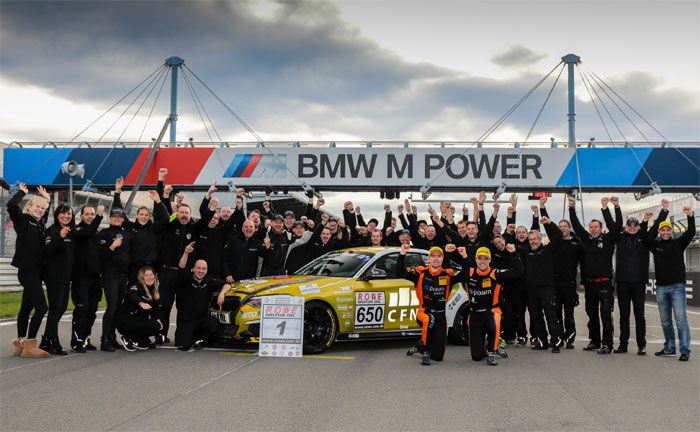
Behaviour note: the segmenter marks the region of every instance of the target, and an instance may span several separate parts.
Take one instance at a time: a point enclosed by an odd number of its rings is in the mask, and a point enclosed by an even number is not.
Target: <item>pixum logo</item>
[[[278,155],[277,158],[269,154],[237,154],[228,167],[224,174],[224,178],[286,178],[286,155]]]

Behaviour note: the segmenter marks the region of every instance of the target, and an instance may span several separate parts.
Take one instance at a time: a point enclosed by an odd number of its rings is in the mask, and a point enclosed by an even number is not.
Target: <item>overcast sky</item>
[[[0,141],[67,141],[160,66],[165,58],[176,54],[265,140],[442,140],[473,141],[569,52],[582,56],[582,72],[598,74],[671,141],[700,141],[700,8],[698,1],[433,1],[187,1],[50,1],[1,1],[0,10]],[[140,100],[102,140],[136,140],[145,126],[144,139],[156,136],[169,109],[168,81],[149,123],[145,124],[156,90],[128,128],[127,124]],[[560,69],[489,138],[494,141],[522,141]],[[530,141],[566,140],[566,92],[564,72]],[[250,141],[254,138],[196,82],[192,83],[223,140]],[[577,74],[577,137],[607,142],[607,136],[581,80]],[[186,86],[181,79],[178,140],[209,141]],[[608,99],[604,101],[620,125],[621,134],[609,124],[614,141],[643,139]],[[97,141],[127,105],[129,99],[79,138]],[[662,138],[640,122],[636,125],[653,141]]]

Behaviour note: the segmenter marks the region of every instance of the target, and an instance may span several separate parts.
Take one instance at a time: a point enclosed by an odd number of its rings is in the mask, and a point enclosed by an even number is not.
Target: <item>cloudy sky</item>
[[[177,55],[265,140],[442,140],[473,141],[570,51],[583,59],[581,72],[598,74],[671,141],[700,141],[700,3],[696,1],[567,0],[549,1],[279,1],[1,1],[0,8],[0,141],[67,141],[159,67],[168,56]],[[125,110],[130,98],[85,133],[79,140],[135,140],[144,130],[144,140],[156,135],[168,110],[168,82],[149,122],[145,123],[160,81],[154,81],[154,91],[128,127],[129,121],[144,96],[106,135],[109,125]],[[563,74],[530,141],[565,140],[567,135],[565,78]],[[558,71],[489,138],[494,141],[523,140]],[[250,142],[254,138],[194,80],[193,84],[222,140]],[[577,76],[577,137],[608,141],[581,79]],[[178,139],[210,140],[186,86],[181,84]],[[611,127],[612,140],[642,140],[638,132],[606,101],[623,134]],[[650,129],[641,129],[652,140],[662,139]]]

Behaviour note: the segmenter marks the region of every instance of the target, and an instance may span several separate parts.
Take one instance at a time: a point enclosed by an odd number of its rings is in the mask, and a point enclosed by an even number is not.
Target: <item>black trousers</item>
[[[469,329],[470,349],[472,360],[477,361],[481,360],[488,355],[486,351],[491,352],[497,351],[500,341],[501,310],[497,308],[495,309],[479,312],[471,311],[469,322]],[[487,338],[487,343],[486,348],[484,342]]]
[[[47,305],[43,290],[40,272],[33,272],[19,269],[17,276],[19,281],[23,288],[21,303],[17,318],[17,327],[18,337],[24,338],[35,339],[38,332],[42,321],[47,311]],[[35,310],[30,322],[29,317],[32,310]]]
[[[502,287],[502,291],[501,298],[499,302],[502,310],[502,317],[501,336],[507,341],[516,339],[517,329],[517,319],[514,306],[513,293],[512,295],[513,289],[509,284],[504,284]]]
[[[116,328],[125,338],[138,341],[138,340],[157,335],[160,330],[160,326],[158,322],[145,316],[125,314],[121,314],[117,316],[116,324]]]
[[[539,340],[543,347],[548,347],[547,335],[549,330],[550,342],[555,345],[562,343],[562,334],[561,325],[557,317],[554,292],[555,290],[554,286],[537,286],[535,287],[528,287],[528,302],[532,324],[530,331],[531,335]]]
[[[565,343],[574,343],[576,335],[576,328],[574,314],[574,308],[579,305],[576,280],[567,281],[561,280],[555,280],[555,295],[557,316],[563,328],[563,337]]]
[[[599,282],[594,282],[587,280],[585,282],[585,308],[589,320],[588,323],[589,337],[592,342],[597,345],[602,344],[612,348],[613,342],[613,321],[612,314],[614,306],[613,293],[613,286],[610,280]],[[602,341],[601,338],[601,320],[602,322]]]
[[[515,331],[515,336],[526,338],[528,333],[525,318],[527,307],[527,290],[524,285],[516,284],[507,285],[510,292],[509,299],[511,304],[510,308],[513,314],[513,318]],[[506,337],[507,340],[512,338]]]
[[[215,333],[219,325],[219,320],[211,316],[206,316],[198,320],[178,321],[175,336],[175,346],[189,347],[199,340],[207,340]]]
[[[44,336],[51,337],[58,337],[58,324],[67,308],[70,289],[70,282],[58,281],[46,281],[48,304],[48,313],[47,322],[45,327]]]
[[[117,308],[126,291],[127,279],[127,275],[119,273],[107,273],[102,275],[102,283],[106,300],[106,309],[103,316],[102,331],[103,338],[111,337],[115,335],[115,327],[114,322],[116,314]]]
[[[160,334],[167,336],[169,328],[170,318],[172,308],[175,301],[176,292],[178,280],[178,270],[164,267],[159,273],[159,286],[161,306],[161,320],[163,327]]]
[[[627,346],[630,334],[630,302],[634,311],[636,340],[638,348],[646,345],[646,326],[644,310],[646,283],[631,283],[617,282],[617,294],[620,313],[620,346]]]
[[[92,327],[95,321],[97,308],[102,296],[102,287],[99,279],[77,279],[71,285],[71,296],[74,304],[74,308],[72,318],[72,330],[71,347],[79,340],[84,341],[90,336]]]

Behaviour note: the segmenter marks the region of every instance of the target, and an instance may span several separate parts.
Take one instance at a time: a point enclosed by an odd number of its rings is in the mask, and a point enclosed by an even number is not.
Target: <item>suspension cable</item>
[[[459,155],[463,156],[474,147],[484,140],[503,123],[507,117],[511,114],[554,72],[564,61],[561,61],[554,67],[541,79],[505,113],[478,138]],[[435,178],[431,181],[427,182],[425,186],[426,190],[429,190],[432,185],[449,169],[454,161],[450,161],[445,168],[441,170]]]
[[[603,92],[618,109],[623,115],[630,123],[635,129],[644,139],[648,144],[651,144],[650,140],[646,136],[637,126],[615,100],[599,82],[594,77],[593,80]]]
[[[155,107],[163,89],[166,81],[167,81],[167,73],[162,75],[162,79],[159,90],[155,98],[143,127],[136,144],[140,143],[146,128],[149,122]]]
[[[206,123],[203,117],[200,109],[196,99],[195,98],[189,82],[186,77],[183,70],[182,76],[183,76],[186,86],[192,99],[193,103],[200,118],[204,127],[205,131],[208,136],[211,143],[213,143],[213,139],[210,133]]]
[[[185,64],[184,67],[195,77],[197,81],[217,99],[224,107],[230,113],[253,135],[261,146],[270,153],[277,163],[285,167],[288,172],[298,181],[300,185],[306,189],[307,184],[298,177],[289,167],[286,162],[283,163],[279,158],[277,154],[275,154],[258,134],[239,116],[205,83]]]
[[[542,113],[552,94],[555,87],[559,80],[566,65],[562,65],[559,73],[542,105],[535,119],[528,132],[523,144],[527,143]],[[521,152],[523,147],[521,145]]]
[[[156,79],[152,79],[140,92],[128,106],[124,110],[112,124],[100,137],[97,141],[99,144],[106,135],[121,119],[128,111],[131,107],[140,97],[145,91]]]
[[[147,87],[152,87],[148,94],[144,99],[134,115],[128,123],[126,127],[113,146],[109,150],[103,159],[98,167],[88,181],[91,183],[100,171],[111,154],[116,147],[116,144],[129,126],[145,102],[152,92],[153,89],[157,86],[157,82],[160,80],[161,76],[158,76],[158,79],[153,80],[143,89],[141,93],[143,93]],[[131,105],[139,98],[141,94],[140,93],[137,97],[127,108],[124,113],[128,110]],[[167,71],[164,71],[163,74],[167,76]]]
[[[221,144],[223,141],[221,137],[213,123],[213,122],[199,96],[194,85],[190,81],[189,77],[186,75],[184,69],[182,74],[185,80],[189,85],[192,90],[194,97],[198,101],[201,108],[211,127],[218,139]]]
[[[576,69],[583,83],[594,106],[596,112],[602,124],[611,144],[614,146],[612,138],[608,128],[604,120],[591,91],[585,79],[584,78],[580,68],[577,67]]]
[[[582,74],[583,79],[588,81],[588,83],[593,91],[593,93],[597,96],[600,103],[602,105],[618,132],[622,137],[624,142],[628,142],[628,141],[617,122],[615,120],[604,101],[600,96],[595,87],[590,81],[590,77],[588,76],[587,72],[584,71],[585,74]]]
[[[76,135],[67,142],[61,144],[61,148],[56,148],[54,152],[35,168],[27,174],[23,176],[22,180],[26,180],[45,166],[49,162],[60,153],[63,148],[72,143],[86,131],[101,119],[130,95],[153,76],[167,66],[161,65],[144,79],[124,96],[116,102],[83,129]]]

